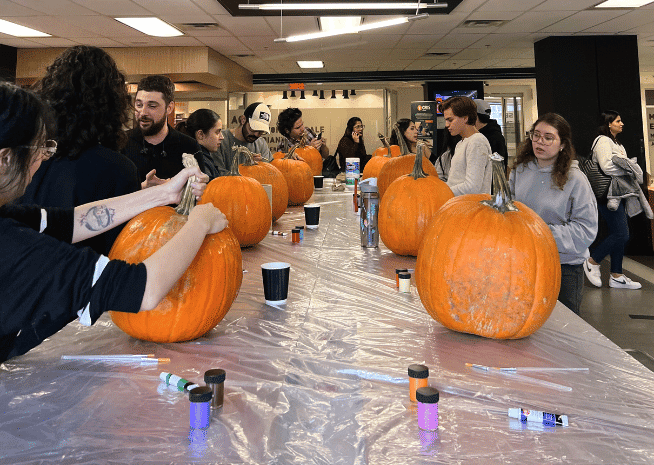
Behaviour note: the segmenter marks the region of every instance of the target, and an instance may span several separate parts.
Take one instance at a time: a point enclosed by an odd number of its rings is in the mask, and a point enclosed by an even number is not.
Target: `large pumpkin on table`
[[[249,177],[258,181],[262,184],[270,184],[272,187],[272,222],[277,221],[284,213],[288,204],[288,189],[285,177],[281,172],[270,163],[266,162],[255,162],[250,152],[244,147],[242,147],[246,155],[245,161],[239,167],[239,173],[243,176]]]
[[[286,180],[288,188],[288,205],[303,205],[313,195],[314,189],[313,173],[308,164],[302,160],[294,159],[294,148],[284,158],[271,160],[271,164],[281,171]]]
[[[314,177],[322,175],[323,161],[321,154],[316,148],[310,145],[307,145],[307,134],[305,133],[300,143],[295,149],[295,154],[307,163],[311,168]]]
[[[382,134],[378,132],[378,137],[382,143],[382,147],[375,149],[372,154],[372,157],[395,157],[400,156],[401,150],[399,145],[390,145],[387,138]]]
[[[422,167],[423,150],[424,144],[419,142],[413,171],[409,174],[401,176],[391,183],[381,201],[379,209],[378,225],[380,238],[390,250],[399,255],[409,255],[416,256],[426,230],[430,223],[444,203],[453,197],[451,189],[436,176],[426,174]]]
[[[113,322],[126,333],[138,339],[156,342],[177,342],[195,339],[205,334],[219,323],[228,311],[237,295],[242,281],[242,258],[239,244],[231,230],[227,228],[220,232],[207,236],[188,269],[154,310],[135,313],[110,311]],[[187,215],[178,213],[171,207],[164,206],[151,209],[133,218],[122,230],[109,253],[109,258],[123,260],[129,263],[140,263],[159,249],[183,227],[187,220]]]
[[[451,199],[440,209],[426,232],[418,252],[415,273],[417,290],[424,307],[433,318],[450,329],[496,339],[515,339],[529,336],[544,324],[556,304],[560,287],[561,274],[558,250],[549,228],[539,216],[522,203],[511,201],[501,160],[493,159],[494,192],[498,193],[493,201],[488,194],[464,195]]]
[[[228,175],[218,177],[209,182],[198,204],[211,203],[225,214],[233,232],[242,247],[249,247],[257,244],[266,237],[272,223],[272,214],[268,196],[260,182],[250,177],[242,176],[239,172],[239,153],[237,152]]]
[[[400,148],[396,145],[390,146],[385,136],[380,133],[378,135],[383,144],[383,147],[376,149],[373,154],[370,160],[368,160],[362,173],[362,179],[377,178],[381,169],[390,158],[399,156],[400,152]]]

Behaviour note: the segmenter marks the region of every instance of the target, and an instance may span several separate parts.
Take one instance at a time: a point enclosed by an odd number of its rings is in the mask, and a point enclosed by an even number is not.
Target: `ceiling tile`
[[[145,16],[150,14],[150,12],[130,0],[74,0],[75,3],[97,13],[113,17],[134,16]]]
[[[553,11],[546,14],[539,12],[528,12],[520,16],[514,20],[498,28],[496,32],[505,34],[538,31],[548,27],[570,16],[575,13],[568,11]]]
[[[614,11],[582,11],[575,14],[546,28],[542,29],[541,32],[548,33],[571,33],[582,32],[587,29],[610,20],[624,13],[617,13]]]
[[[244,18],[242,17],[234,18],[230,16],[218,16],[213,19],[223,27],[231,32],[236,36],[245,35],[251,36],[254,35],[265,35],[263,36],[275,35],[275,33],[264,18]]]
[[[38,15],[42,13],[32,9],[19,4],[14,1],[0,0],[0,8],[1,16],[6,18],[16,16],[23,16]]]
[[[67,0],[13,0],[14,3],[31,9],[43,13],[54,16],[59,16],[64,12],[69,16],[73,16],[92,15],[97,13],[84,7]]]
[[[202,14],[204,11],[190,0],[132,0],[138,5],[157,16],[161,17],[166,16],[180,16],[192,14]]]
[[[506,11],[528,11],[540,4],[544,0],[489,0],[482,5],[481,5],[477,12],[484,12],[491,11],[489,12]]]

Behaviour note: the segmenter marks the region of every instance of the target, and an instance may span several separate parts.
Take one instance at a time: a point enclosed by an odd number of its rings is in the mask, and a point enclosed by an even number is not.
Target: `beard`
[[[141,118],[139,121],[139,127],[141,131],[143,136],[152,136],[158,134],[163,128],[167,123],[167,117],[165,114],[159,121],[155,121],[149,118]],[[149,122],[150,126],[144,128],[141,124],[145,122]]]

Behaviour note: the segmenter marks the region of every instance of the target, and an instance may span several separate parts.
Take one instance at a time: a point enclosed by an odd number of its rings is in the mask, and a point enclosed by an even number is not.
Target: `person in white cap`
[[[218,170],[220,176],[228,174],[231,168],[234,156],[233,145],[244,146],[253,153],[260,156],[255,156],[255,161],[264,161],[268,162],[272,160],[272,155],[267,143],[261,136],[269,133],[269,128],[271,117],[270,109],[264,104],[260,102],[255,102],[248,106],[239,120],[239,126],[233,129],[227,129],[223,131],[224,138],[217,152],[213,153],[215,166]]]
[[[490,144],[492,153],[497,153],[503,157],[503,163],[505,171],[507,173],[508,157],[508,152],[506,142],[499,125],[496,120],[490,118],[491,112],[491,108],[489,103],[482,99],[474,99],[477,109],[477,121],[475,124],[477,130],[487,138]]]

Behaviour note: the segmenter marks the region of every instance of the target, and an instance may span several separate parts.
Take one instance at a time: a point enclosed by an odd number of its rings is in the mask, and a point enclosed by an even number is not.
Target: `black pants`
[[[580,314],[580,308],[583,296],[584,278],[583,264],[573,265],[561,264],[561,286],[558,300],[569,308],[578,315]]]

